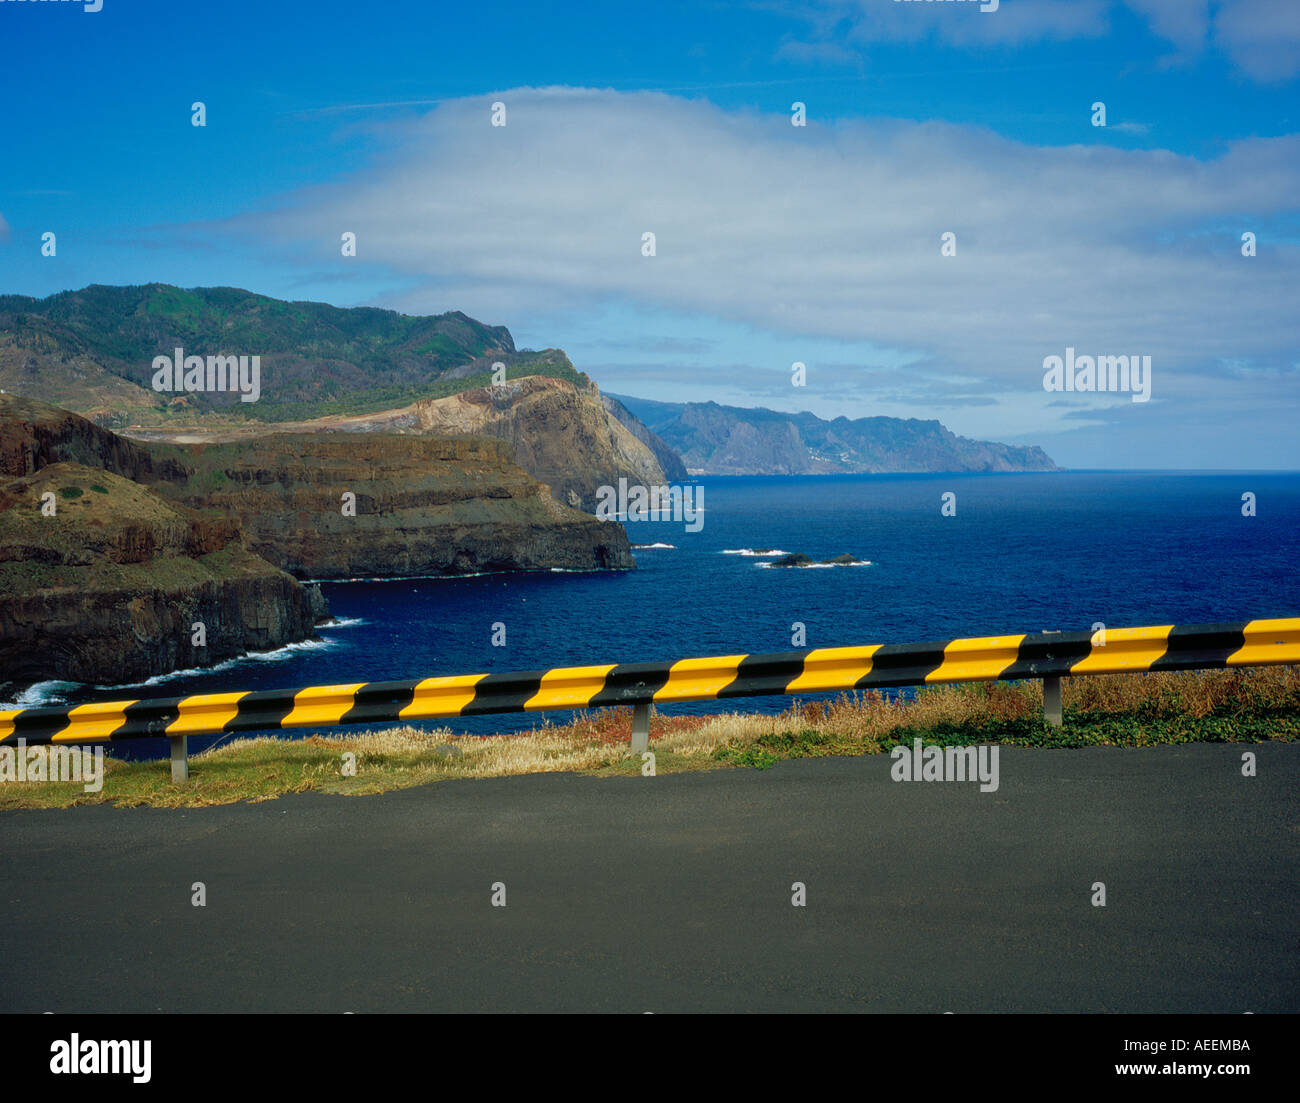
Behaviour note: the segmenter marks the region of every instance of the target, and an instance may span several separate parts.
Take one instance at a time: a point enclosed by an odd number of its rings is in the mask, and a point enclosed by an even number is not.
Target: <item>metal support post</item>
[[[188,780],[189,774],[187,753],[188,735],[170,736],[171,779],[173,784],[179,784]]]
[[[650,703],[639,703],[634,705],[630,743],[631,754],[639,754],[648,750],[649,732],[649,724],[651,708]]]
[[[1061,681],[1060,676],[1049,676],[1043,678],[1043,686],[1044,716],[1047,723],[1054,727],[1061,727],[1063,723]]]

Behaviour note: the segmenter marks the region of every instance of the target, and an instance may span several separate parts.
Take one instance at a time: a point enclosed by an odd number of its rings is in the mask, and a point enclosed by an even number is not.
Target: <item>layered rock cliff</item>
[[[404,434],[465,435],[507,441],[514,460],[532,476],[548,485],[559,500],[580,509],[594,510],[600,486],[616,486],[621,477],[635,484],[654,486],[685,478],[685,470],[668,447],[659,442],[669,460],[669,471],[650,445],[609,411],[595,383],[582,384],[543,375],[533,375],[420,402],[382,413],[320,421],[293,428],[349,432],[395,432]]]
[[[50,464],[66,461],[97,467],[131,480],[147,482],[180,474],[179,468],[157,463],[149,450],[97,425],[86,418],[44,402],[0,392],[0,476],[16,477],[33,473]]]
[[[196,446],[154,446],[186,471],[186,478],[157,484],[160,494],[195,508],[239,518],[251,550],[298,577],[311,579],[386,578],[508,570],[592,570],[634,568],[629,542],[621,526],[603,522],[556,502],[547,488],[512,462],[509,447],[496,440],[408,435],[274,434],[231,443]]]
[[[243,547],[234,519],[202,517],[107,469],[58,460],[22,476],[0,480],[0,695],[20,686],[51,679],[104,684],[135,682],[174,670],[208,665],[252,651],[267,650],[314,636],[314,624],[328,613],[318,589],[305,586]]]
[[[113,685],[306,639],[327,611],[318,591],[298,580],[443,575],[502,570],[627,569],[635,566],[624,529],[568,508],[512,461],[510,445],[501,440],[370,433],[269,434],[213,445],[141,445],[44,403],[0,393],[0,689],[51,678]],[[194,623],[203,623],[206,641],[194,643]]]
[[[575,381],[544,375],[531,375],[379,412],[277,424],[274,431],[297,434],[394,434],[406,436],[471,437],[500,440],[509,446],[500,455],[552,489],[556,499],[577,509],[594,511],[600,486],[616,486],[621,477],[633,484],[656,486],[687,479],[686,469],[672,449],[631,415],[622,404],[605,398],[590,380]],[[267,426],[223,425],[169,429],[135,427],[124,431],[135,439],[152,443],[225,443],[254,440],[271,432]],[[553,368],[568,364],[562,353],[550,349],[537,355]]]

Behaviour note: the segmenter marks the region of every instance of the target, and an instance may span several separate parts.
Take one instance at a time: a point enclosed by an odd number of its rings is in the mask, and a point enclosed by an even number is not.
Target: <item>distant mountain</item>
[[[121,287],[96,285],[39,299],[17,295],[0,295],[0,389],[53,403],[109,426],[181,422],[216,413],[232,418],[278,421],[377,411],[490,383],[493,362],[504,362],[508,379],[540,373],[578,383],[589,382],[558,350],[518,351],[507,328],[485,325],[459,312],[420,317],[377,308],[341,308],[321,303],[283,301],[239,289],[218,287],[185,289],[163,284]],[[158,392],[153,386],[155,356],[172,356],[179,346],[187,356],[260,356],[260,398],[244,403],[235,392]]]
[[[937,421],[880,417],[822,419],[809,412],[791,414],[760,408],[737,408],[713,403],[670,403],[610,395],[680,455],[691,474],[802,474],[966,471],[973,472],[1056,471],[1056,464],[1038,446],[1015,446],[958,437]]]

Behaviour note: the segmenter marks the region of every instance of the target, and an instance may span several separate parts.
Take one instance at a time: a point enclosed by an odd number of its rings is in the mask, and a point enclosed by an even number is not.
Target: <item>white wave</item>
[[[332,618],[329,622],[320,624],[316,626],[318,630],[338,628],[348,628],[361,625],[368,623],[364,618],[356,617],[342,617],[338,618]]]
[[[650,544],[634,544],[630,546],[635,550],[662,549],[671,549],[675,550],[675,546],[670,544],[657,542]]]
[[[153,676],[141,681],[92,687],[85,684],[65,681],[48,681],[34,684],[21,692],[13,702],[0,702],[0,711],[13,709],[60,705],[68,703],[67,691],[93,688],[98,692],[119,691],[163,684],[172,680],[189,676],[219,673],[233,669],[247,662],[269,662],[287,660],[299,652],[326,651],[338,645],[333,640],[305,640],[291,643],[270,651],[250,652],[208,666],[176,670]]]
[[[769,557],[783,556],[791,554],[781,549],[768,549],[759,551],[749,548],[741,548],[739,549],[723,549],[722,554],[764,558]]]
[[[326,651],[338,645],[333,640],[304,640],[287,644],[274,650],[258,652],[251,651],[209,666],[183,669],[153,676],[143,681],[100,687],[107,690],[117,690],[162,684],[175,679],[190,676],[225,672],[247,662],[269,662],[287,660],[299,652]]]
[[[83,688],[81,683],[57,680],[51,680],[33,684],[20,692],[13,701],[0,702],[0,711],[60,705],[68,702],[66,691]]]

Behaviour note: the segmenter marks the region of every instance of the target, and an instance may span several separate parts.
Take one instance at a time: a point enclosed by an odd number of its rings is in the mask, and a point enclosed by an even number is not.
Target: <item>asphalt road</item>
[[[1263,744],[1054,751],[1002,749],[999,791],[982,794],[973,783],[893,783],[885,756],[779,762],[774,768],[611,780],[562,775],[456,782],[368,798],[297,795],[262,804],[179,811],[104,808],[0,814],[0,1011],[479,1011],[1300,1012],[1300,745]],[[1258,754],[1258,777],[1241,776],[1241,752]],[[790,905],[794,881],[806,884],[806,908]],[[206,907],[191,905],[193,882],[206,884]],[[505,883],[506,907],[492,907],[493,882]],[[1095,881],[1106,883],[1106,907],[1091,904]]]

